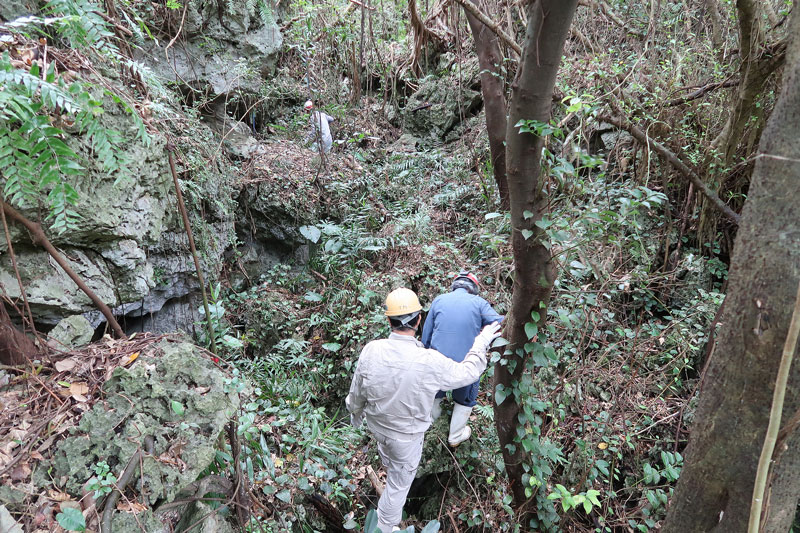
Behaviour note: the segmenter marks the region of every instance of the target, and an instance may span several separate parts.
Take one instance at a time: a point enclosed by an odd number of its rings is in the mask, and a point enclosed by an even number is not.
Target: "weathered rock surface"
[[[237,2],[219,3],[188,3],[183,28],[185,40],[165,51],[168,42],[153,44],[142,52],[142,57],[156,73],[165,79],[179,83],[187,83],[196,89],[205,90],[210,88],[214,97],[235,91],[258,92],[274,67],[277,52],[282,44],[282,35],[274,20],[265,21],[256,13],[255,2]]]
[[[94,334],[94,329],[91,323],[83,315],[73,315],[60,321],[48,334],[50,341],[54,341],[57,348],[67,350],[84,346],[90,343]]]
[[[162,340],[144,353],[129,367],[118,367],[103,387],[105,399],[86,412],[70,436],[58,442],[52,462],[34,475],[34,483],[44,487],[54,479],[63,479],[63,491],[80,496],[83,487],[93,473],[92,466],[99,461],[106,461],[117,476],[139,448],[145,448],[145,437],[152,437],[154,444],[152,455],[146,454],[142,460],[143,472],[135,477],[135,489],[146,505],[152,506],[159,502],[170,502],[186,487],[195,481],[214,459],[218,437],[228,421],[234,417],[239,405],[239,395],[228,387],[229,377],[220,370],[191,343]],[[113,531],[125,531],[125,513],[116,513]],[[139,518],[148,521],[152,518]]]
[[[440,69],[445,73],[441,76],[430,75],[420,81],[419,89],[409,97],[405,107],[401,112],[404,131],[419,137],[432,139],[437,141],[450,140],[449,136],[462,121],[478,112],[482,103],[479,80],[480,71],[476,57],[460,66],[456,65],[450,67],[444,59]]]
[[[136,318],[159,312],[170,301],[192,295],[199,287],[182,222],[177,211],[173,181],[169,170],[165,138],[155,134],[148,145],[135,138],[131,116],[109,99],[105,99],[103,124],[123,134],[127,140],[119,146],[119,157],[126,163],[119,173],[109,176],[100,168],[90,165],[86,175],[73,184],[80,195],[74,210],[81,216],[77,227],[60,235],[48,235],[71,267],[116,314]],[[191,123],[197,144],[179,145],[178,172],[184,164],[192,169],[183,186],[204,271],[208,277],[216,275],[220,268],[222,255],[233,237],[232,177],[223,172],[220,161],[200,152],[202,146],[214,146],[213,134],[207,126],[195,121]],[[42,325],[54,325],[67,315],[84,314],[94,328],[105,320],[89,299],[44,250],[31,244],[27,234],[12,224],[11,233],[20,272],[35,320]],[[0,256],[0,281],[13,299],[21,294],[7,253]],[[191,328],[195,317],[182,318],[172,315],[157,332]],[[76,138],[68,138],[68,143],[80,153],[87,154],[89,149]],[[40,220],[40,214],[35,210],[22,210],[31,220]],[[2,239],[0,253],[7,249]]]

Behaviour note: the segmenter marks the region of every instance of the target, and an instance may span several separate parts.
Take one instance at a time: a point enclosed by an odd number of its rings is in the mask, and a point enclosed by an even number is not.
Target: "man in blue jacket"
[[[497,313],[486,300],[478,296],[479,286],[477,277],[469,271],[463,271],[456,276],[451,286],[451,292],[439,296],[433,301],[425,321],[421,340],[425,347],[435,349],[454,361],[462,361],[472,345],[474,339],[484,326],[504,320],[502,316]],[[449,446],[456,446],[470,437],[471,429],[467,424],[473,407],[477,404],[479,381],[452,391],[454,403],[448,440]],[[434,420],[441,412],[441,401],[446,392],[441,391],[437,396],[432,413]]]

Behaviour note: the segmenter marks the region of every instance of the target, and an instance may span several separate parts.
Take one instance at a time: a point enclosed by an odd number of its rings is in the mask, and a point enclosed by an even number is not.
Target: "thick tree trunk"
[[[36,345],[22,332],[13,326],[9,315],[4,304],[0,301],[0,364],[15,365],[19,365],[27,363],[30,359],[34,359],[40,352]]]
[[[800,201],[800,145],[797,141],[797,125],[800,121],[800,13],[793,13],[789,34],[795,37],[790,49],[783,88],[763,136],[732,259],[727,296],[721,318],[722,328],[710,360],[686,454],[686,462],[669,509],[663,531],[668,533],[717,532],[743,532],[747,530],[749,512],[758,459],[766,431],[775,380],[790,321],[800,275],[800,218],[796,215]],[[765,508],[764,531],[777,533],[789,531],[800,497],[800,439],[795,431],[776,452],[771,485],[766,488],[770,499]],[[800,363],[791,367],[782,420],[789,420],[800,410]]]
[[[514,263],[514,281],[511,308],[506,320],[506,335],[511,353],[495,367],[494,386],[502,385],[511,392],[525,371],[530,355],[525,353],[525,344],[529,342],[524,325],[531,321],[532,311],[538,313],[542,323],[546,315],[546,309],[555,276],[550,252],[543,242],[543,231],[535,225],[548,207],[540,178],[543,139],[531,133],[521,133],[516,125],[521,119],[546,122],[550,119],[553,87],[561,60],[563,47],[577,4],[577,0],[540,0],[529,3],[527,29],[520,66],[512,86],[506,138],[506,163],[509,189]],[[526,454],[517,439],[518,432],[525,433],[524,424],[520,420],[520,407],[512,395],[499,405],[495,404],[495,420],[507,473],[510,481],[515,507],[523,524],[527,525],[531,513],[523,482]]]
[[[500,197],[502,209],[508,210],[510,205],[506,172],[505,149],[505,143],[507,124],[506,103],[501,71],[503,56],[500,50],[497,35],[488,28],[466,9],[464,10],[474,38],[481,72],[481,89],[484,102],[485,115],[492,162],[492,168]],[[473,4],[477,5],[476,1],[472,0]]]

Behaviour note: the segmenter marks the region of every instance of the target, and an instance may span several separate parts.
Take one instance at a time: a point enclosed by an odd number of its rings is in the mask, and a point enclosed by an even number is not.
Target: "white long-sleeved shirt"
[[[312,142],[314,146],[313,148],[316,152],[320,149],[317,143],[321,141],[323,152],[327,153],[331,150],[332,144],[332,137],[329,124],[336,119],[325,113],[320,111],[313,111],[309,118],[309,131],[306,137],[306,142]]]
[[[391,438],[411,440],[423,434],[432,425],[431,412],[436,393],[440,390],[451,390],[474,383],[486,368],[486,348],[481,348],[481,343],[476,343],[461,362],[455,362],[437,351],[424,348],[423,344],[411,336],[392,333],[389,338],[370,342],[362,350],[346,401],[347,408],[357,422],[365,417],[369,431]]]

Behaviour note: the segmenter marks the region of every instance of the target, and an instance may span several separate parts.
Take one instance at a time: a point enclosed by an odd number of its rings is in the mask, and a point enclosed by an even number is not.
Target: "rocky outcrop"
[[[167,49],[168,41],[153,42],[142,50],[141,58],[162,78],[219,96],[238,91],[258,93],[274,68],[276,55],[282,44],[282,36],[279,28],[271,16],[262,16],[256,12],[256,2],[235,1],[231,2],[192,2],[187,4],[183,23],[182,40]]]
[[[156,505],[173,501],[181,492],[197,480],[215,458],[219,437],[225,426],[235,415],[239,406],[239,397],[235,387],[228,386],[231,378],[218,368],[192,344],[165,339],[149,347],[129,366],[118,366],[103,387],[103,400],[84,414],[69,436],[57,441],[52,460],[34,474],[34,485],[47,488],[55,478],[64,493],[81,496],[97,462],[105,461],[114,473],[120,472],[137,450],[147,448],[152,438],[152,449],[141,458],[142,473],[136,475],[130,486],[140,495],[140,501],[150,509],[138,520],[154,525],[149,531],[160,531]],[[137,528],[131,525],[132,515],[115,513],[112,531],[131,531]]]
[[[186,235],[177,211],[173,181],[169,169],[165,138],[158,134],[151,136],[149,145],[133,137],[130,115],[110,99],[105,98],[102,119],[104,125],[126,136],[117,154],[125,164],[116,175],[108,175],[99,168],[90,164],[85,175],[74,184],[79,196],[75,209],[80,218],[76,227],[62,234],[49,234],[50,238],[72,268],[100,298],[119,316],[128,317],[138,327],[138,318],[158,313],[168,302],[195,294],[198,285]],[[178,168],[191,167],[183,187],[192,216],[193,229],[206,274],[215,276],[220,269],[223,253],[233,238],[233,203],[230,177],[223,172],[219,158],[201,151],[206,146],[216,146],[213,133],[199,121],[188,122],[194,133],[191,143],[179,144]],[[89,299],[43,249],[33,245],[27,233],[12,225],[10,229],[19,269],[34,318],[42,326],[53,326],[66,316],[83,314],[95,328],[105,320]],[[0,255],[0,282],[12,299],[19,297],[20,291],[8,253]],[[190,329],[196,317],[172,316],[158,331]],[[76,136],[66,141],[91,164],[89,148]],[[38,210],[30,209],[22,211],[31,220],[41,220]],[[6,252],[5,239],[0,239],[0,252]]]
[[[446,54],[442,56],[440,67],[441,76],[429,75],[421,80],[417,91],[410,96],[400,116],[405,131],[421,138],[438,141],[449,141],[457,136],[456,127],[463,121],[479,112],[482,102],[479,79],[480,71],[476,57],[462,65],[455,63],[450,66],[452,55]]]

